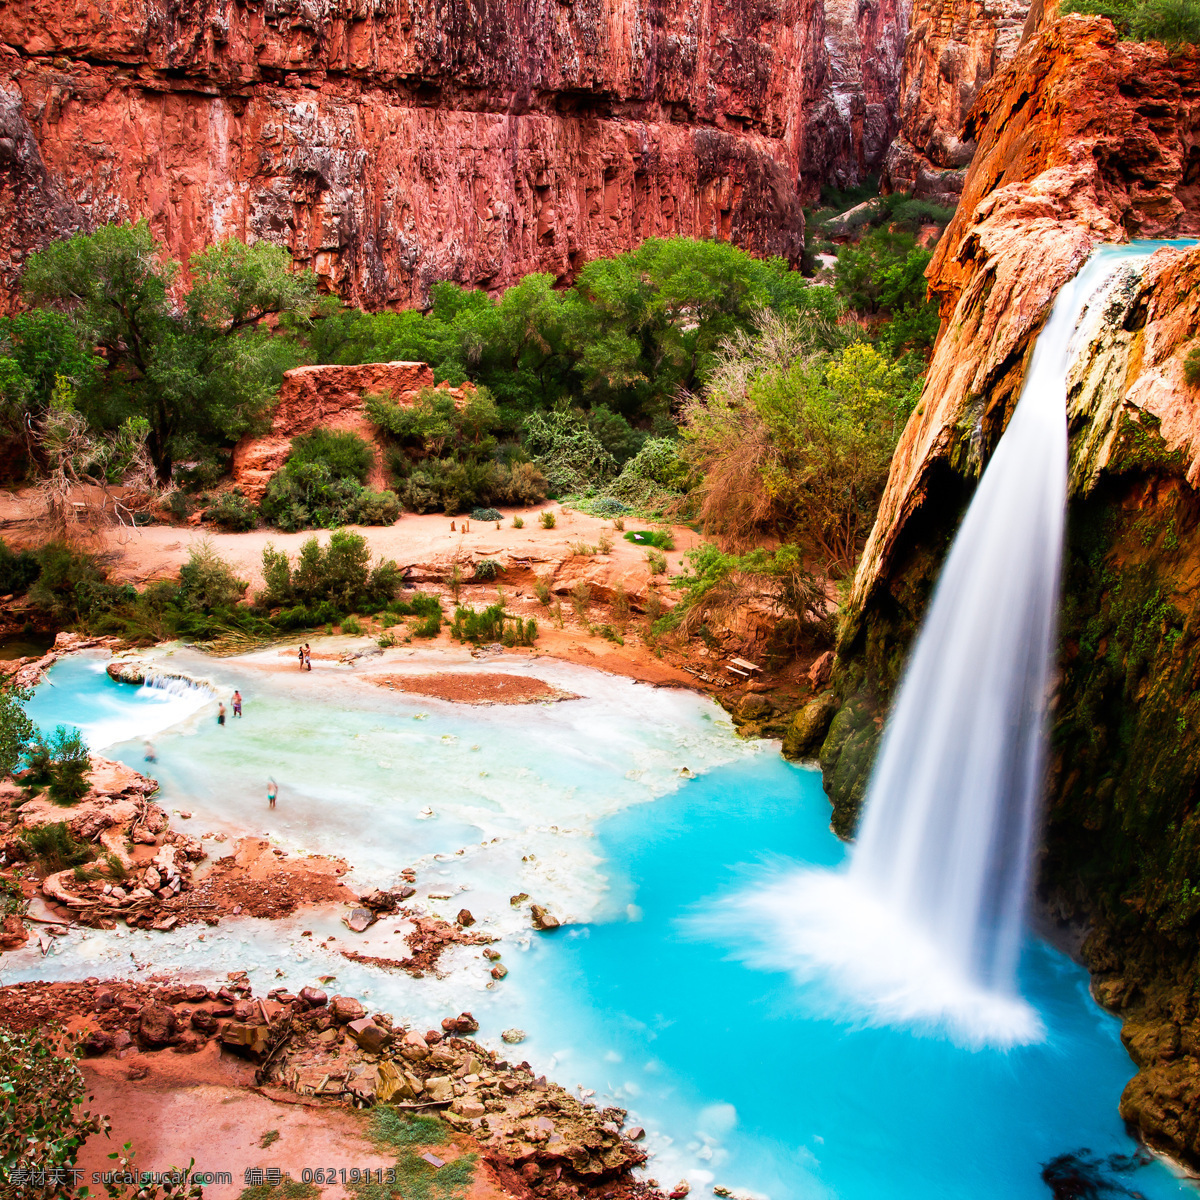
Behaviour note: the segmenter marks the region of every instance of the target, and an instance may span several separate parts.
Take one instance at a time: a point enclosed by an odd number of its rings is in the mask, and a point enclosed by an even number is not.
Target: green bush
[[[345,635],[357,637],[363,635],[363,627],[360,621],[354,616],[350,615],[342,619],[341,624],[341,633]]]
[[[1200,4],[1195,0],[1066,0],[1061,11],[1106,17],[1111,20],[1123,38],[1136,41],[1159,41],[1169,45],[1200,44]]]
[[[450,632],[457,641],[478,644],[498,642],[511,646],[531,645],[537,636],[537,623],[533,618],[523,622],[520,618],[506,616],[504,605],[501,601],[480,611],[461,605],[456,610]]]
[[[478,509],[481,504],[500,503],[527,505],[541,502],[546,496],[548,482],[533,463],[519,462],[510,466],[493,460],[424,459],[414,466],[402,452],[393,451],[389,458],[390,466],[400,478],[398,485],[400,498],[409,510],[420,513],[440,510],[453,515]]]
[[[565,408],[560,408],[547,413],[531,413],[525,420],[526,446],[545,475],[553,494],[564,495],[589,492],[601,487],[617,474],[617,462],[588,426],[581,413]]]
[[[314,536],[304,542],[294,566],[288,555],[269,544],[263,550],[264,589],[255,599],[260,607],[293,610],[298,605],[306,606],[314,623],[328,623],[351,611],[376,612],[395,597],[403,572],[394,561],[380,559],[373,566],[365,537],[350,530],[335,529],[323,547]]]
[[[1191,387],[1200,387],[1200,345],[1196,345],[1189,350],[1184,363],[1184,379]]]
[[[673,537],[669,531],[661,530],[652,530],[648,531],[631,531],[624,534],[624,539],[642,547],[652,547],[662,550],[674,550],[675,546]]]
[[[639,508],[662,507],[663,501],[684,494],[692,484],[692,473],[680,455],[680,441],[675,438],[652,438],[647,440],[637,455],[630,460],[610,487],[610,495]],[[606,512],[595,515],[617,515]]]
[[[225,492],[218,495],[215,501],[209,505],[205,512],[206,519],[224,530],[231,532],[245,532],[254,528],[258,522],[258,515],[250,504],[243,497],[233,492]]]
[[[43,1024],[23,1034],[0,1028],[0,1170],[8,1180],[19,1170],[44,1172],[74,1168],[80,1148],[91,1135],[108,1132],[108,1119],[82,1109],[88,1086],[76,1063],[76,1051],[60,1029]],[[32,1200],[53,1196],[58,1200],[78,1195],[74,1185],[51,1186],[45,1190],[29,1189],[25,1194]]]
[[[503,518],[503,514],[494,508],[476,508],[471,510],[470,515],[470,519],[474,521],[487,522],[500,522]]]
[[[387,611],[400,616],[418,615],[427,618],[435,616],[440,617],[442,612],[440,599],[435,595],[418,591],[413,593],[407,600],[399,599],[391,601],[387,606]]]
[[[23,595],[37,579],[41,569],[40,563],[37,555],[27,550],[16,552],[9,548],[3,539],[0,539],[0,594]]]
[[[552,529],[556,527],[556,514],[550,510],[545,510],[539,514],[539,524],[544,529]]]
[[[364,485],[375,461],[375,448],[365,439],[352,431],[337,431],[318,427],[292,440],[288,464],[320,463],[327,467],[333,479],[352,479]]]
[[[489,582],[497,578],[502,573],[503,568],[497,560],[488,558],[479,561],[474,567],[474,579],[478,581]]]
[[[233,607],[243,598],[249,585],[246,581],[238,579],[230,565],[219,556],[209,540],[206,539],[190,547],[188,560],[179,570],[179,600],[195,610],[208,611]]]
[[[30,857],[37,860],[42,870],[48,875],[87,863],[95,857],[93,849],[89,844],[76,840],[66,822],[55,822],[29,829],[21,835],[21,839]]]
[[[412,626],[411,632],[413,637],[432,638],[439,635],[442,624],[442,616],[439,608],[438,613],[430,615]]]
[[[358,524],[373,526],[386,526],[394,524],[401,514],[402,508],[399,498],[394,491],[388,490],[377,492],[364,489],[359,495],[355,504],[355,519]]]
[[[21,780],[22,786],[35,793],[44,787],[55,804],[66,805],[77,803],[89,789],[90,762],[86,745],[78,729],[59,725],[49,738],[39,730],[34,734],[24,750],[25,771]]]

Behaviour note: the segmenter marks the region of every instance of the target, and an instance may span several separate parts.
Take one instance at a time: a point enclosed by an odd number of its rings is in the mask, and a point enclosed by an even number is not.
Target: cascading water
[[[809,981],[825,979],[862,1001],[868,1019],[937,1024],[970,1041],[1013,1042],[1037,1037],[1040,1021],[1017,995],[1016,982],[1040,792],[1064,525],[1067,475],[1066,389],[1069,366],[1084,316],[1128,263],[1147,258],[1158,244],[1101,247],[1060,294],[1038,344],[1015,412],[990,461],[952,546],[890,715],[866,796],[860,836],[847,873],[804,872],[782,875],[762,893],[733,900],[733,909],[774,913],[774,945],[745,953],[766,966],[786,966]]]

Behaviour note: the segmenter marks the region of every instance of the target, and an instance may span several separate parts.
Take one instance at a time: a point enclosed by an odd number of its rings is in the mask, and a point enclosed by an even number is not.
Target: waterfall
[[[1110,286],[1164,243],[1100,247],[1061,292],[1037,343],[1015,412],[987,467],[950,550],[894,701],[866,793],[859,836],[847,871],[781,871],[765,886],[726,901],[714,921],[724,927],[732,917],[743,937],[736,954],[759,966],[791,971],[831,1014],[879,1023],[934,1027],[968,1043],[1012,1044],[1039,1037],[1040,1020],[1019,996],[1016,981],[1043,778],[1047,703],[1051,682],[1067,488],[1066,388],[1071,358],[1085,329],[1091,329]]]
[[[142,687],[165,693],[169,696],[181,698],[185,697],[190,698],[196,697],[197,693],[205,693],[205,700],[215,694],[215,690],[210,684],[181,675],[147,671]]]
[[[849,877],[905,921],[926,934],[956,971],[987,989],[1014,993],[1043,775],[1046,718],[1054,645],[1067,486],[1066,387],[1077,327],[1084,310],[1129,259],[1148,257],[1139,247],[1104,247],[1096,252],[1076,277],[1063,288],[1035,348],[1019,402],[979,485],[949,553],[888,720],[868,790]]]

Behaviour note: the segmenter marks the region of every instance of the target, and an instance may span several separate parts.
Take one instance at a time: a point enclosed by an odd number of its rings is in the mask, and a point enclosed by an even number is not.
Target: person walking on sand
[[[224,726],[226,722],[226,708],[223,702],[219,702],[217,722],[219,726]]]
[[[232,697],[232,706],[233,716],[237,718],[242,718],[242,706],[243,700],[239,690],[235,690]]]
[[[267,796],[270,809],[275,809],[278,790],[278,786],[272,778],[268,780],[267,789]]]

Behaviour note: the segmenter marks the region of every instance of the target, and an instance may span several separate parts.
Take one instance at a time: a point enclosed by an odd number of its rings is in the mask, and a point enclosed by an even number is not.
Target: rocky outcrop
[[[1184,361],[1200,334],[1200,250],[1163,250],[1137,271],[1128,271],[1091,315],[1069,382],[1071,497],[1040,891],[1047,918],[1090,933],[1082,947],[1099,999],[1122,1014],[1129,1051],[1142,1071],[1125,1092],[1121,1112],[1154,1144],[1193,1164],[1200,1163],[1195,1081],[1200,1065],[1197,935],[1200,921],[1200,824],[1193,799],[1200,786],[1200,625],[1195,616],[1200,570],[1200,395],[1184,378]],[[978,97],[963,134],[978,143],[959,207],[928,271],[944,319],[925,388],[898,447],[878,518],[855,580],[833,682],[841,705],[820,752],[836,830],[852,834],[888,699],[961,513],[1016,404],[1033,344],[1060,289],[1099,242],[1200,234],[1200,52],[1118,41],[1107,21],[1074,16],[1053,20],[1034,33]]]
[[[402,0],[315,0],[311,3],[119,0],[102,10],[23,0],[0,8],[0,277],[12,288],[29,251],[71,231],[144,215],[177,257],[226,234],[281,243],[345,299],[376,308],[424,301],[430,282],[446,278],[495,290],[536,269],[565,280],[587,259],[628,249],[646,236],[678,234],[723,237],[757,253],[800,258],[803,230],[802,199],[826,178],[848,184],[880,161],[895,127],[898,66],[906,17],[906,0],[855,6],[838,0],[786,0],[766,8],[741,2],[671,6],[648,0],[529,5],[510,0],[445,6]]]
[[[343,366],[308,366],[285,371],[269,431],[265,435],[249,434],[242,438],[233,451],[231,470],[233,486],[255,503],[261,500],[271,475],[287,461],[293,439],[318,427],[358,434],[376,446],[376,458],[368,483],[377,490],[387,486],[381,449],[376,439],[376,429],[365,414],[364,397],[371,393],[390,396],[398,404],[413,404],[422,389],[434,387],[433,370],[425,363],[393,362]],[[458,403],[464,402],[470,383],[461,388],[444,388]]]
[[[915,0],[903,58],[899,94],[900,132],[887,151],[883,184],[887,190],[908,192],[950,207],[957,202],[974,149],[974,141],[963,132],[966,118],[981,89],[1015,53],[1029,18],[1029,0]]]

